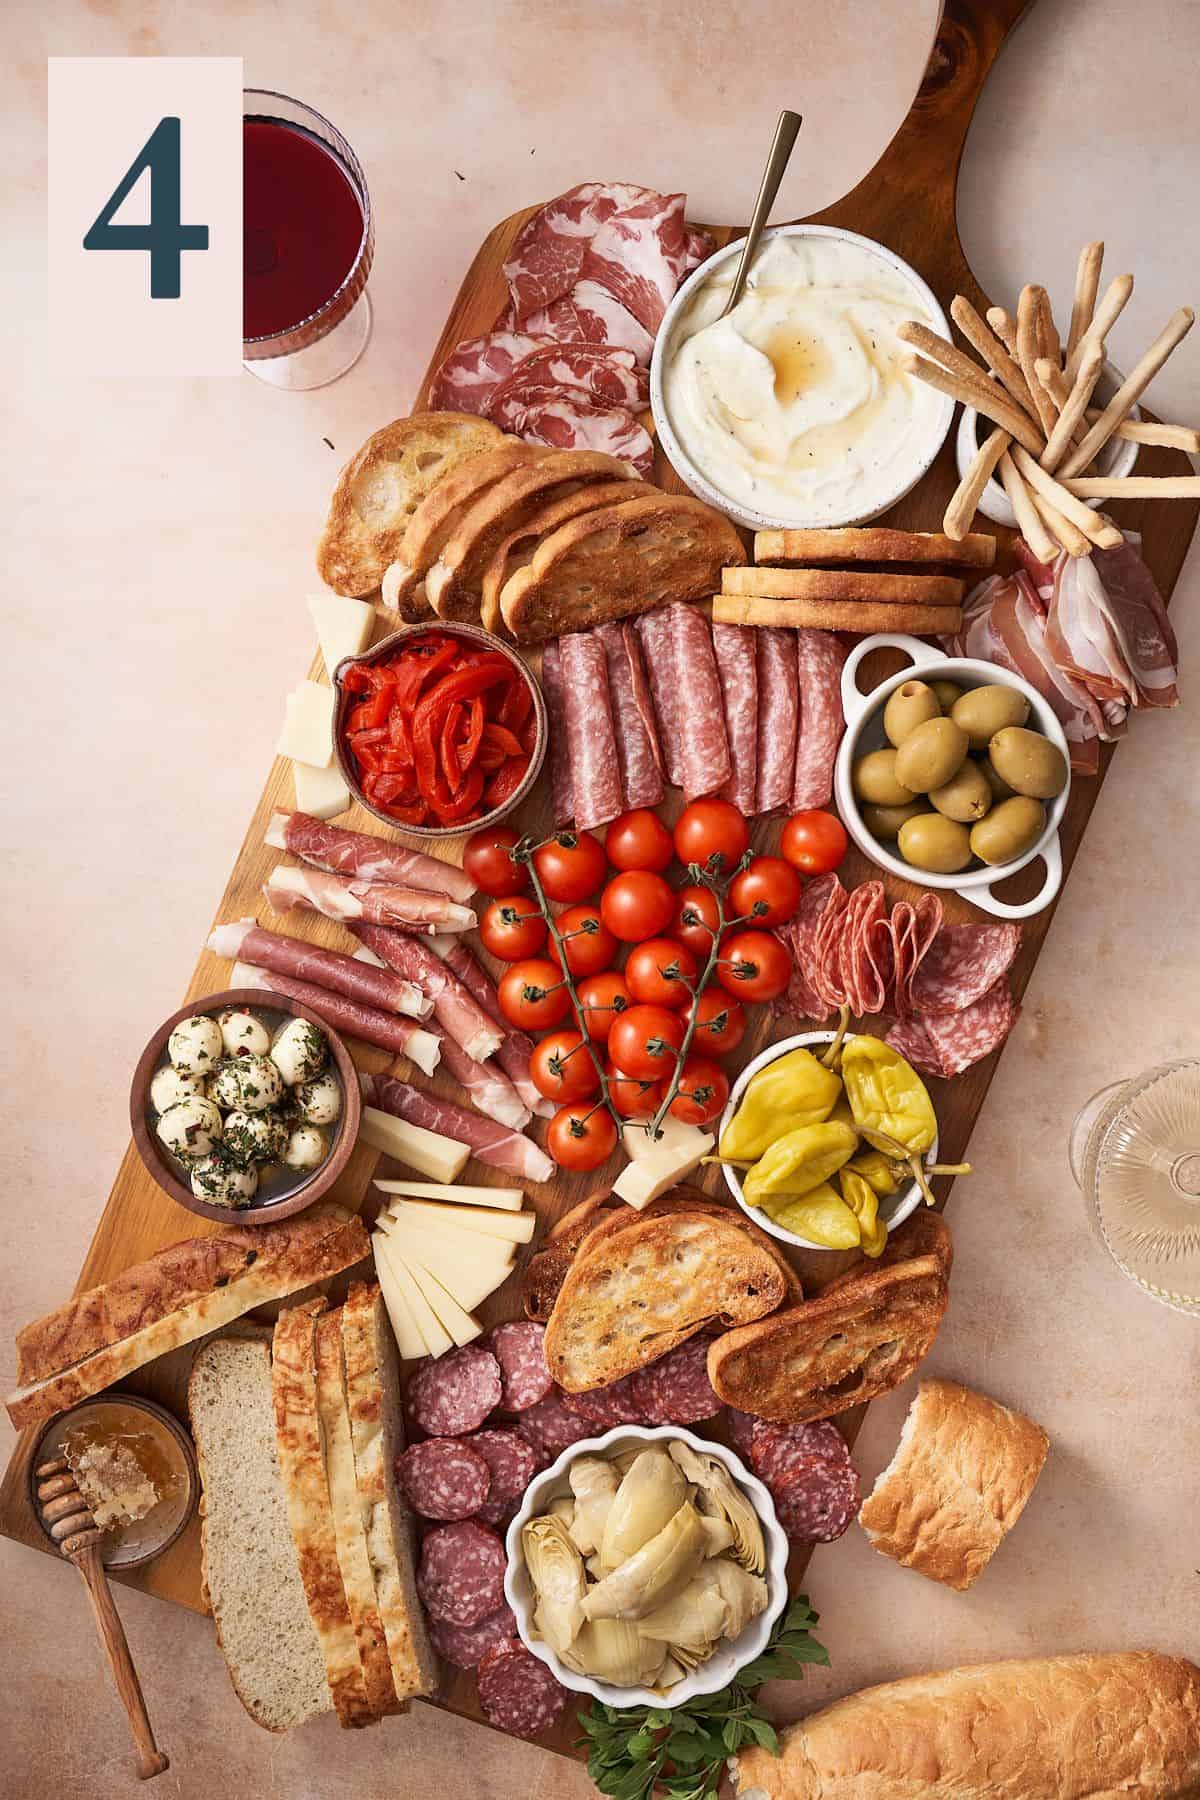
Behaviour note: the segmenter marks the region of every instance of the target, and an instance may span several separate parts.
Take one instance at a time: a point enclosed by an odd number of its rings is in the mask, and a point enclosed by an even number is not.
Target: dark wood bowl
[[[284,995],[266,990],[241,988],[204,996],[176,1011],[154,1031],[136,1065],[130,1091],[130,1121],[135,1145],[148,1172],[171,1199],[194,1214],[220,1222],[251,1226],[271,1224],[301,1212],[325,1195],[340,1176],[353,1150],[361,1117],[361,1094],[357,1071],[347,1049],[335,1030],[312,1010]],[[298,1178],[296,1186],[278,1195],[240,1207],[227,1207],[200,1200],[179,1179],[169,1155],[160,1144],[153,1126],[149,1095],[150,1084],[162,1061],[170,1033],[179,1022],[198,1013],[214,1014],[227,1007],[256,1008],[285,1016],[302,1018],[319,1027],[326,1037],[343,1093],[343,1109],[329,1154],[318,1169]]]
[[[357,802],[391,831],[400,831],[407,837],[434,842],[461,837],[496,823],[516,809],[533,789],[546,756],[548,741],[548,719],[540,684],[516,649],[480,626],[434,618],[428,623],[404,624],[358,656],[342,659],[330,676],[336,696],[333,736],[335,759],[341,775]],[[438,632],[504,655],[531,690],[536,724],[535,743],[524,778],[507,800],[479,818],[454,826],[406,826],[368,801],[358,781],[355,760],[344,745],[345,718],[358,697],[348,694],[343,685],[344,674],[352,665],[371,664],[387,659],[409,638]]]

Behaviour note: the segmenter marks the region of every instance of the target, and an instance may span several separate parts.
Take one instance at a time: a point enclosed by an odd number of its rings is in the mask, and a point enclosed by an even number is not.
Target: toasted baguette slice
[[[903,632],[912,635],[956,635],[962,627],[962,608],[943,605],[856,599],[843,601],[772,598],[747,595],[715,594],[711,617],[714,623],[795,629],[818,629],[856,633]]]
[[[953,1263],[953,1244],[950,1231],[941,1214],[922,1205],[912,1216],[896,1229],[889,1232],[881,1255],[875,1259],[862,1259],[825,1285],[822,1292],[828,1294],[854,1281],[874,1268],[889,1267],[915,1257],[933,1256],[938,1261],[944,1280],[949,1281]]]
[[[565,486],[624,479],[633,473],[631,466],[601,451],[549,451],[536,461],[514,469],[460,513],[435,562],[425,577],[426,597],[440,617],[478,623],[480,589],[484,573],[498,545],[510,531],[524,523],[545,499]]]
[[[708,1376],[716,1392],[728,1404],[779,1422],[796,1423],[833,1416],[896,1386],[913,1372],[930,1348],[947,1306],[948,1290],[938,1260],[930,1255],[862,1274],[842,1288],[781,1312],[769,1319],[728,1332],[709,1347]]]
[[[543,1350],[552,1375],[564,1390],[577,1393],[602,1386],[646,1365],[711,1323],[735,1324],[757,1319],[779,1307],[789,1290],[778,1263],[735,1224],[698,1213],[676,1210],[648,1218],[641,1215],[624,1229],[602,1234],[595,1246],[585,1240],[558,1294],[546,1331]]]
[[[962,602],[963,582],[955,576],[883,573],[865,569],[782,569],[757,567],[723,569],[721,591],[729,595],[832,602],[867,601],[957,607]]]
[[[401,1701],[435,1692],[438,1680],[437,1661],[429,1641],[413,1572],[413,1522],[396,1477],[396,1461],[404,1446],[398,1358],[378,1285],[353,1283],[342,1311],[343,1355],[356,1475],[370,1559],[396,1694]]]
[[[812,565],[848,563],[942,564],[989,569],[995,561],[996,539],[989,534],[969,533],[959,541],[935,532],[909,532],[881,527],[765,530],[755,533],[754,554],[756,563]]]
[[[859,1521],[875,1549],[924,1575],[961,1591],[972,1585],[1021,1515],[1033,1491],[1049,1450],[1049,1436],[1030,1419],[979,1393],[945,1380],[923,1379],[904,1423],[897,1451],[860,1509]]]
[[[399,419],[373,434],[343,468],[331,499],[326,524],[317,548],[316,563],[322,579],[338,593],[356,598],[376,591],[389,564],[396,560],[409,518],[434,485],[465,461],[502,443],[504,433],[489,421],[467,413],[430,412]]]
[[[387,568],[381,589],[384,602],[397,608],[401,617],[412,623],[434,614],[425,590],[425,578],[465,510],[469,509],[487,490],[518,469],[541,459],[546,453],[543,449],[506,436],[499,445],[453,469],[428,492],[409,520],[396,561]]]
[[[327,1681],[339,1722],[345,1729],[371,1723],[361,1662],[338,1561],[317,1397],[315,1319],[326,1303],[319,1298],[281,1312],[273,1338],[272,1383],[277,1450],[292,1536],[307,1602],[325,1661]]]
[[[537,642],[676,601],[696,599],[716,591],[723,567],[746,562],[744,547],[734,527],[723,516],[693,497],[654,492],[646,497],[602,509],[567,522],[543,541],[528,564],[509,577],[501,590],[500,603],[503,619],[516,642]]]
[[[649,492],[658,492],[639,479],[595,482],[561,494],[539,506],[522,525],[508,533],[499,543],[483,573],[480,585],[479,617],[482,626],[498,635],[508,635],[500,604],[501,592],[509,577],[531,560],[543,538],[571,519],[622,501],[646,497]]]
[[[375,1717],[399,1711],[375,1589],[355,1471],[350,1421],[346,1397],[342,1345],[342,1318],[340,1309],[319,1316],[316,1334],[317,1397],[338,1562],[358,1648],[368,1707]]]
[[[269,1343],[221,1337],[203,1344],[194,1358],[188,1385],[188,1406],[203,1492],[200,1510],[203,1584],[234,1691],[254,1721],[269,1731],[284,1731],[332,1708],[323,1657],[300,1578],[277,1457]]]

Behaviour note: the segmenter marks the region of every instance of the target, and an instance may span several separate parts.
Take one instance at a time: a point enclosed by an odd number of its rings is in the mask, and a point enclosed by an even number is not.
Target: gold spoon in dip
[[[730,294],[720,317],[724,317],[736,307],[742,297],[757,247],[786,169],[802,122],[802,115],[785,109],[780,114],[770,152],[763,175],[750,224],[745,238]]]

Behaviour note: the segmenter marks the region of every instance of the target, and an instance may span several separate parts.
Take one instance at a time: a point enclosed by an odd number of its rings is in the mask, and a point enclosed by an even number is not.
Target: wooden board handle
[[[74,1559],[83,1577],[90,1601],[98,1635],[107,1655],[118,1695],[126,1711],[135,1745],[138,1777],[143,1780],[152,1778],[169,1768],[169,1758],[157,1749],[140,1685],[120,1618],[115,1605],[97,1545],[84,1550]]]

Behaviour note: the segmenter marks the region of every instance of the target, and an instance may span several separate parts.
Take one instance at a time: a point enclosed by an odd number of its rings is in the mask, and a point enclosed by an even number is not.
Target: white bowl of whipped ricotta
[[[659,439],[674,469],[693,492],[749,529],[850,526],[877,517],[904,496],[930,467],[950,429],[955,402],[902,369],[896,329],[911,318],[949,339],[950,327],[933,293],[907,263],[870,238],[827,225],[788,225],[764,233],[738,307],[722,318],[742,247],[737,240],[706,261],[680,288],[659,329],[651,364],[650,399]]]

